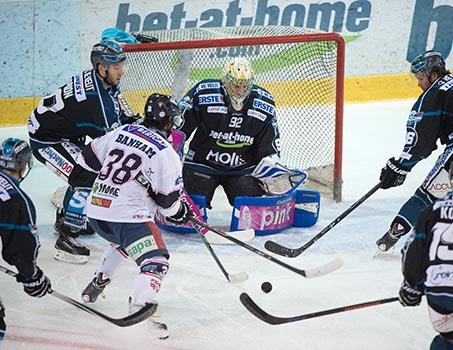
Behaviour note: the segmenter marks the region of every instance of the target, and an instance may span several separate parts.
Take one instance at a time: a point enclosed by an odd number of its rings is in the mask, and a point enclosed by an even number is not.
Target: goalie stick
[[[345,211],[336,218],[327,226],[321,231],[312,238],[306,243],[300,247],[296,248],[289,248],[282,245],[273,241],[266,241],[264,247],[271,252],[287,257],[293,258],[298,256],[305,251],[316,242],[321,238],[335,226],[343,219],[354,210],[361,204],[381,187],[381,182],[380,182],[358,200]]]
[[[266,259],[300,275],[304,277],[309,278],[319,277],[334,271],[341,267],[343,265],[343,261],[339,258],[337,258],[330,262],[324,265],[314,268],[305,270],[296,268],[281,261],[264,252],[237,239],[227,234],[221,230],[211,227],[205,223],[192,216],[188,219],[194,224],[204,227],[221,236]]]
[[[204,244],[208,250],[218,266],[227,280],[231,283],[235,284],[243,282],[249,278],[246,272],[241,272],[234,274],[229,274],[226,270],[214,251],[208,240],[205,236],[207,230],[201,226],[196,223],[191,222],[192,225],[196,230],[201,237]],[[190,197],[184,189],[181,195],[181,200],[186,202],[190,206],[192,210],[192,215],[198,219],[196,220],[201,220],[202,218],[201,214],[196,206],[193,202]]]
[[[123,318],[112,318],[92,308],[58,292],[54,290],[50,289],[48,293],[52,296],[70,304],[86,312],[99,317],[117,326],[122,327],[126,327],[131,326],[147,319],[154,314],[157,309],[157,304],[155,303],[146,304],[146,305],[134,313]],[[0,271],[1,271],[13,277],[17,277],[17,273],[4,267],[0,265]]]
[[[316,312],[289,317],[280,317],[269,314],[258,306],[251,298],[248,294],[243,292],[240,296],[240,301],[248,311],[261,320],[272,325],[277,325],[299,321],[323,316],[338,313],[349,311],[380,305],[397,301],[398,297],[387,298],[356,304]]]

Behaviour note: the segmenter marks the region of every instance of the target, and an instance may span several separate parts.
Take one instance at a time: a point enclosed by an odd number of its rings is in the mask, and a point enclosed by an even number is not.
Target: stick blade
[[[225,232],[225,233],[243,242],[251,241],[255,236],[255,231],[252,229],[248,229],[246,230],[237,231]],[[234,243],[227,239],[211,231],[208,231],[205,235],[205,236],[210,244],[234,244]]]
[[[305,270],[305,277],[308,278],[314,278],[322,276],[332,272],[338,269],[342,266],[344,265],[344,261],[340,258],[337,258],[324,265],[314,268]]]
[[[234,284],[238,284],[243,282],[247,280],[249,277],[247,273],[245,272],[241,272],[234,274],[230,274],[228,275],[230,283]]]
[[[287,247],[280,245],[280,244],[273,241],[266,241],[264,245],[265,249],[266,249],[271,252],[279,255],[291,258],[297,257],[302,252],[300,252],[296,249],[287,248]]]
[[[149,303],[144,306],[134,313],[130,315],[120,319],[111,319],[111,322],[121,327],[128,327],[141,322],[147,319],[153,315],[156,312],[157,308],[157,303]]]
[[[285,323],[285,320],[278,317],[275,317],[269,314],[259,307],[251,298],[247,293],[244,292],[240,294],[240,300],[243,306],[251,313],[259,319],[269,324],[274,325]]]

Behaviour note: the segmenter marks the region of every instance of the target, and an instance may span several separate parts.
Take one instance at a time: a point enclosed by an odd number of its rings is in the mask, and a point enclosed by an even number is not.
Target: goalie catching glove
[[[268,195],[282,195],[304,183],[307,180],[308,176],[304,171],[296,169],[290,169],[280,163],[280,158],[275,155],[264,157],[255,168],[251,175],[261,181],[263,189],[265,190]]]
[[[181,201],[181,204],[179,209],[177,213],[171,216],[167,217],[166,218],[167,221],[173,224],[178,225],[182,225],[186,224],[189,220],[189,219],[193,214],[192,210],[189,204],[184,201]]]
[[[42,270],[37,266],[37,271],[31,279],[26,279],[22,274],[18,274],[16,278],[17,281],[22,283],[25,292],[29,295],[33,297],[41,297],[48,293],[51,289],[51,285],[50,281],[47,276],[44,275]]]

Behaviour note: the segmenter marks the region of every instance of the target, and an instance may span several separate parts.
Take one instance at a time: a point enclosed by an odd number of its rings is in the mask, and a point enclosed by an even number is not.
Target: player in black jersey
[[[415,229],[411,233],[402,251],[403,255],[403,272],[404,280],[399,293],[400,302],[404,306],[416,306],[420,304],[423,295],[426,295],[430,317],[434,330],[440,334],[433,339],[430,350],[444,350],[453,349],[453,192],[449,192],[445,197],[435,202],[423,211],[419,217]],[[453,179],[453,162],[450,166],[450,179]]]
[[[134,122],[135,118],[126,115],[121,109],[117,99],[120,94],[119,84],[124,72],[124,64],[126,56],[118,42],[110,39],[104,39],[99,43],[93,46],[91,53],[91,61],[94,69],[84,71],[70,78],[67,84],[40,100],[36,109],[31,113],[28,123],[28,128],[31,146],[35,157],[57,175],[70,185],[66,193],[62,212],[57,210],[57,219],[55,227],[59,235],[55,245],[57,249],[55,259],[76,263],[85,263],[90,253],[89,249],[76,239],[85,224],[85,215],[84,210],[86,199],[97,175],[82,168],[77,161],[78,156],[87,136],[93,139],[122,124]]]
[[[194,133],[184,160],[183,175],[185,188],[189,194],[200,194],[206,196],[207,207],[211,209],[211,201],[215,190],[219,185],[223,187],[231,205],[236,196],[260,196],[265,194],[259,180],[250,175],[258,163],[265,157],[274,157],[279,161],[280,141],[274,99],[268,91],[254,84],[254,73],[248,60],[244,58],[235,58],[226,65],[221,80],[210,79],[199,82],[187,93],[183,100],[183,121],[179,129],[183,132],[187,139]]]
[[[32,152],[30,147],[25,141],[13,138],[8,138],[2,144],[0,150],[0,235],[2,243],[2,257],[7,263],[16,267],[18,272],[17,281],[22,283],[25,292],[34,297],[43,297],[50,288],[50,282],[36,263],[37,254],[40,246],[36,230],[36,210],[31,200],[19,186],[21,181],[26,177],[31,167]],[[0,343],[4,336],[6,329],[4,320],[5,312],[3,305],[0,299]]]
[[[411,71],[418,81],[418,85],[423,91],[411,110],[407,123],[406,143],[399,159],[390,158],[381,172],[380,178],[383,189],[401,185],[404,181],[407,173],[421,160],[427,157],[437,148],[436,144],[438,140],[445,145],[445,149],[438,159],[420,187],[416,191],[414,195],[402,206],[399,212],[392,222],[389,230],[376,243],[380,250],[387,251],[396,243],[398,239],[409,232],[414,226],[421,211],[432,204],[437,199],[443,197],[450,188],[450,184],[448,180],[448,170],[453,157],[453,76],[445,67],[445,62],[441,54],[435,51],[427,51],[416,58],[411,65]]]

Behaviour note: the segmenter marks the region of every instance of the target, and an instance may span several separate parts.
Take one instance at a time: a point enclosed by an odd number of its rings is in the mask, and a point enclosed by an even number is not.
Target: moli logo
[[[269,4],[269,0],[257,0],[255,13],[251,16],[241,16],[242,11],[241,0],[229,1],[227,9],[211,8],[202,11],[198,18],[187,18],[186,7],[187,1],[175,5],[169,14],[157,11],[146,14],[133,13],[130,8],[130,3],[119,3],[116,27],[130,31],[144,31],[204,27],[225,27],[259,25],[276,25],[304,27],[333,32],[339,32],[346,30],[352,33],[358,33],[368,28],[372,9],[371,1],[365,0],[356,0],[347,5],[344,1],[324,2],[313,1],[309,4],[303,5],[296,1],[285,6]]]

